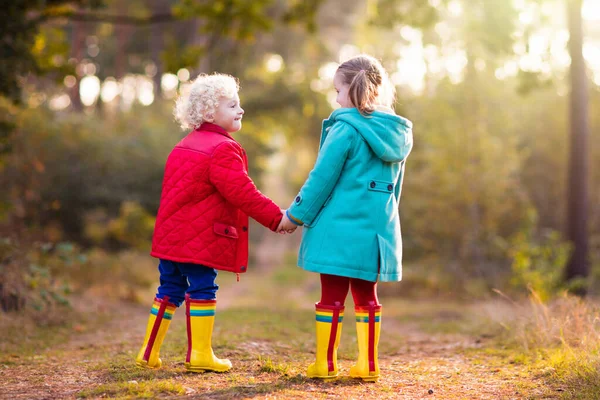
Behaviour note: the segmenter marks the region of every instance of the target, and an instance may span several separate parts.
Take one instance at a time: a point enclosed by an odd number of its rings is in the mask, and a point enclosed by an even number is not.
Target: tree
[[[570,74],[571,91],[570,96],[570,151],[569,158],[567,232],[568,238],[573,243],[573,252],[567,265],[566,279],[585,278],[589,275],[588,254],[588,231],[587,227],[588,209],[588,156],[587,143],[589,135],[588,114],[588,89],[585,63],[582,51],[583,44],[582,7],[582,0],[567,0],[568,25],[570,34],[569,51],[571,59]],[[585,290],[582,288],[577,290],[580,294],[584,294]]]
[[[0,35],[2,39],[0,45],[0,55],[2,59],[0,66],[0,94],[15,102],[20,102],[20,91],[19,78],[31,74],[39,75],[52,71],[47,65],[35,55],[35,41],[41,25],[50,18],[57,14],[62,14],[67,10],[71,10],[77,7],[97,8],[102,5],[102,0],[21,0],[23,1],[9,2],[2,6],[2,13],[0,13]]]

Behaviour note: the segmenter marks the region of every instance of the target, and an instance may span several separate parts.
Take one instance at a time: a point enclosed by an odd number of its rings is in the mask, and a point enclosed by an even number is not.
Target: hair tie
[[[360,69],[359,73],[360,72],[365,72],[365,69]]]

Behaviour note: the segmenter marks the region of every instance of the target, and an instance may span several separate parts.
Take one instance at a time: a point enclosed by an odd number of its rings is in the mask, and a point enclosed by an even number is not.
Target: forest
[[[20,0],[2,6],[0,84],[0,288],[0,397],[119,398],[183,396],[218,398],[362,398],[597,398],[600,385],[600,0],[201,0]],[[176,99],[200,73],[222,72],[240,79],[240,102],[245,111],[243,129],[234,135],[248,153],[249,175],[260,190],[284,209],[289,207],[312,168],[318,153],[322,122],[338,107],[332,79],[340,63],[363,52],[380,59],[396,88],[395,112],[414,123],[414,148],[408,157],[399,209],[403,244],[403,281],[377,285],[385,310],[380,351],[382,378],[377,385],[361,385],[348,379],[318,383],[303,376],[314,347],[312,311],[319,294],[319,276],[295,266],[302,232],[280,236],[251,221],[249,269],[237,283],[235,275],[219,272],[220,300],[213,346],[239,364],[234,374],[185,374],[183,367],[185,341],[184,310],[166,340],[161,371],[137,370],[134,361],[158,279],[157,260],[149,255],[167,155],[186,134],[172,116]],[[342,340],[340,360],[347,363],[356,356],[356,338],[350,323]]]

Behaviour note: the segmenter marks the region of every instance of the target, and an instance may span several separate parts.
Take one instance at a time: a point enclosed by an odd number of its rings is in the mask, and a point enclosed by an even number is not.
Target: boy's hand
[[[293,233],[297,228],[297,225],[290,221],[285,212],[285,210],[281,210],[283,211],[283,216],[281,221],[277,229],[277,232],[281,234],[289,233]]]

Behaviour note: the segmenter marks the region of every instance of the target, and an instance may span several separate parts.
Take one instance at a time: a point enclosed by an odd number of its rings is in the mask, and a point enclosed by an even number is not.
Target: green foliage
[[[88,267],[87,259],[76,246],[70,243],[60,243],[56,244],[35,242],[25,244],[5,236],[1,241],[2,245],[0,251],[0,298],[4,311],[25,311],[34,315],[35,321],[41,325],[52,324],[59,324],[66,320],[63,315],[65,307],[70,307],[69,297],[72,292],[71,282],[66,278],[72,273]]]
[[[21,110],[17,116],[13,153],[6,160],[5,172],[0,179],[6,190],[0,196],[1,201],[12,206],[11,213],[32,226],[46,228],[57,224],[65,236],[58,232],[57,240],[66,237],[81,240],[84,229],[85,216],[91,209],[105,209],[109,218],[115,218],[126,201],[135,201],[153,215],[158,208],[165,158],[182,135],[170,117],[170,105],[160,103],[149,109],[141,109],[134,115],[120,115],[112,120],[100,115],[89,117],[73,115],[65,119],[60,119],[43,109]],[[139,219],[141,226],[148,226],[148,220]]]
[[[399,24],[405,25],[409,25],[422,28],[427,28],[433,26],[439,19],[439,15],[436,7],[427,2],[416,0],[379,0],[375,1],[369,1],[370,24],[376,26],[383,26],[387,28],[393,28]],[[448,1],[444,0],[445,5]]]
[[[540,238],[536,237],[535,229],[537,225],[537,216],[534,210],[530,210],[526,221],[522,229],[511,237],[508,252],[512,262],[512,274],[511,283],[515,288],[533,290],[542,301],[546,301],[558,294],[559,290],[563,288],[564,268],[569,257],[571,248],[569,244],[562,241],[559,233],[554,231],[545,232]]]
[[[476,273],[490,278],[495,273],[484,266],[486,262],[505,259],[501,243],[517,229],[529,201],[517,176],[528,153],[520,146],[518,132],[519,119],[512,115],[513,109],[493,106],[510,94],[512,89],[482,76],[475,80],[455,85],[443,81],[438,88],[438,95],[433,98],[426,97],[406,98],[406,115],[415,122],[415,146],[407,162],[402,202],[400,211],[408,254],[415,256],[439,256],[447,264],[455,260],[464,266],[460,273],[472,276]]]
[[[273,5],[273,0],[261,0],[249,2],[242,0],[235,0],[231,1],[223,0],[207,2],[199,2],[191,0],[182,0],[172,9],[175,15],[181,18],[201,17],[204,22],[199,33],[229,37],[239,40],[252,40],[254,33],[271,29],[273,21],[269,16],[268,9]]]
[[[138,203],[130,201],[126,201],[121,204],[118,218],[109,219],[108,224],[106,214],[101,212],[92,212],[88,219],[85,227],[86,235],[98,245],[104,244],[108,241],[114,242],[124,246],[142,250],[149,250],[153,230],[154,230],[155,217],[149,213],[142,207]]]
[[[0,65],[0,94],[16,102],[20,101],[20,87],[19,78],[31,73],[36,74],[44,74],[56,70],[56,63],[49,61],[55,56],[64,55],[65,48],[60,41],[50,37],[56,34],[55,30],[40,32],[40,26],[46,19],[58,14],[62,14],[73,7],[86,7],[97,8],[102,4],[102,0],[49,0],[45,1],[33,0],[23,0],[16,2],[10,2],[4,5],[0,19],[0,35],[3,39],[0,45],[0,52],[3,61]]]

